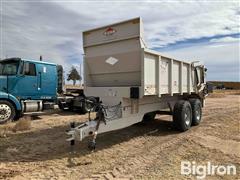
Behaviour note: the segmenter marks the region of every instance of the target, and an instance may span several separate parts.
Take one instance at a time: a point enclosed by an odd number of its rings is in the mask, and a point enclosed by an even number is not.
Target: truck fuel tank
[[[22,101],[22,112],[35,112],[42,111],[43,109],[43,104],[42,100],[24,100],[26,101]]]

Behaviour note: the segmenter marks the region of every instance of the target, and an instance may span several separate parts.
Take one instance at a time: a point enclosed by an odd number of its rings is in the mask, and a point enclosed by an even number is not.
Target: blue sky
[[[145,39],[149,48],[157,50],[162,53],[178,59],[189,61],[194,61],[198,60],[204,63],[208,69],[208,80],[240,81],[239,53],[240,49],[239,45],[240,41],[240,5],[238,1],[182,1],[178,0],[166,1],[64,1],[7,1],[1,0],[1,46],[0,57],[22,57],[32,59],[38,59],[40,54],[46,60],[60,64],[68,71],[71,65],[78,65],[82,60],[83,53],[81,32],[85,30],[136,17],[142,17],[144,23]]]

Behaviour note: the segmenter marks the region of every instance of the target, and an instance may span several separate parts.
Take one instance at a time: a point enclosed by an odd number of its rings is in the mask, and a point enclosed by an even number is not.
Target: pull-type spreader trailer
[[[153,120],[156,114],[168,114],[173,116],[173,126],[180,131],[186,131],[193,125],[197,125],[201,122],[202,109],[207,91],[205,79],[205,69],[203,65],[199,65],[195,62],[190,63],[170,58],[147,48],[143,38],[143,25],[140,18],[136,18],[130,20],[98,28],[83,32],[83,45],[85,54],[84,59],[84,72],[85,86],[84,90],[85,96],[85,105],[88,111],[97,111],[96,118],[78,125],[71,123],[71,129],[66,133],[70,136],[67,140],[73,145],[76,140],[81,141],[88,136],[92,136],[92,141],[88,144],[91,149],[95,149],[95,142],[97,134],[124,128],[144,120]]]

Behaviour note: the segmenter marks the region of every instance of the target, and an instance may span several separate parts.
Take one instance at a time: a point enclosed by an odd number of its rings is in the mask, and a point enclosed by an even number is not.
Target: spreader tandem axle
[[[88,136],[92,136],[92,140],[89,145],[90,149],[95,149],[97,134],[124,128],[136,123],[153,119],[156,114],[167,114],[173,116],[173,126],[180,131],[186,131],[193,125],[197,125],[201,122],[202,109],[207,91],[205,79],[206,71],[205,67],[195,62],[190,63],[178,60],[162,55],[157,52],[147,48],[143,38],[143,26],[140,18],[136,18],[130,20],[98,28],[83,32],[83,45],[85,54],[84,59],[84,93],[86,98],[82,99],[86,109],[89,113],[96,112],[96,118],[92,120],[89,114],[89,120],[79,125],[71,122],[71,129],[66,133],[70,136],[67,140],[73,145],[76,140],[81,141]]]

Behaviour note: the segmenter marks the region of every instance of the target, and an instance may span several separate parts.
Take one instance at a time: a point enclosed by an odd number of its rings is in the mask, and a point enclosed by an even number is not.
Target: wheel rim
[[[0,104],[0,122],[3,121],[5,121],[9,119],[10,117],[12,112],[10,106],[9,106],[6,104]]]
[[[184,115],[185,120],[185,124],[188,126],[189,126],[191,121],[191,110],[188,108],[187,107]]]

